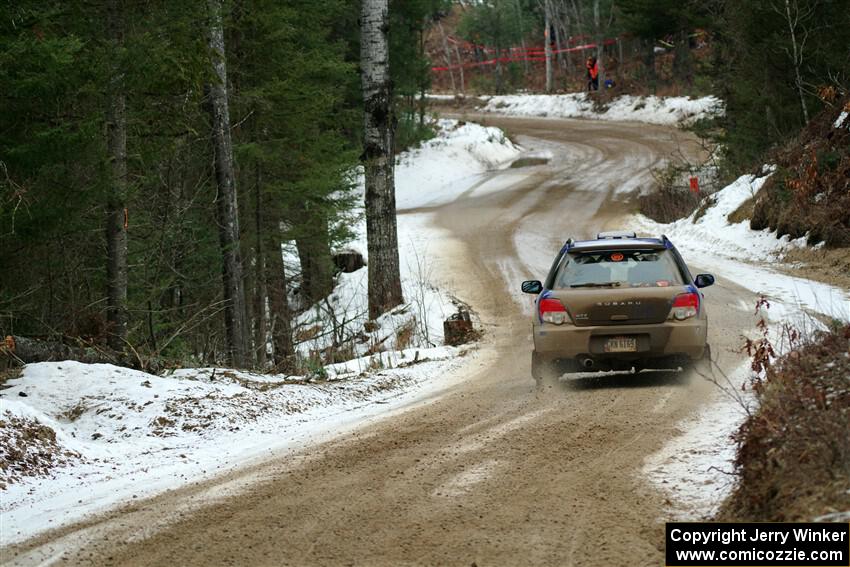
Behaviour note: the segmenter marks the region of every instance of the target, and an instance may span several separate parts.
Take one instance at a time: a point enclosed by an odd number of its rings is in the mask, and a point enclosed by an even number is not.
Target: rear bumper
[[[707,331],[707,318],[700,317],[685,321],[668,321],[660,324],[644,325],[629,325],[577,327],[573,325],[534,324],[533,335],[535,351],[545,360],[588,358],[596,360],[640,360],[670,357],[697,360],[703,358],[706,347]],[[604,346],[608,338],[622,336],[635,337],[638,351],[626,353],[605,353]]]

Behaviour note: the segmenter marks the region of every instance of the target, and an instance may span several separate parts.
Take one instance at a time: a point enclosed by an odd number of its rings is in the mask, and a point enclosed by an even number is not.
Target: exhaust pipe
[[[581,358],[580,363],[585,369],[592,369],[595,363],[593,359],[588,357],[586,357],[582,359]]]

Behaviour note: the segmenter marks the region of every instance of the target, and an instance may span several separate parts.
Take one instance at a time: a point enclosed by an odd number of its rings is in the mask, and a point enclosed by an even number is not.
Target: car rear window
[[[565,254],[554,281],[554,287],[558,288],[605,287],[664,287],[684,284],[682,275],[670,250],[617,250],[599,251],[571,254]]]

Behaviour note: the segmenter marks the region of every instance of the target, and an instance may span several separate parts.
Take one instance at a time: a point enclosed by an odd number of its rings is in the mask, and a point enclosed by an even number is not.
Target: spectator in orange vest
[[[588,57],[586,62],[587,74],[587,91],[597,91],[599,87],[599,70],[596,57]]]

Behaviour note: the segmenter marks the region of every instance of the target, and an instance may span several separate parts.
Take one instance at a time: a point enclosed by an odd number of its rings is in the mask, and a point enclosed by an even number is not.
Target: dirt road
[[[646,169],[676,151],[695,152],[697,148],[685,135],[663,127],[583,121],[496,119],[489,116],[485,121],[502,127],[527,147],[551,153],[548,165],[495,173],[453,204],[433,209],[433,220],[454,235],[440,250],[430,250],[437,269],[480,314],[486,334],[482,350],[468,365],[466,380],[437,399],[250,473],[255,480],[248,488],[204,506],[189,506],[200,488],[174,492],[13,548],[4,560],[25,565],[51,559],[60,564],[135,565],[662,565],[664,501],[639,473],[645,459],[676,434],[675,425],[711,396],[711,387],[699,377],[658,373],[568,381],[555,389],[538,392],[529,374],[530,328],[526,312],[531,301],[517,292],[521,279],[542,278],[557,247],[568,236],[587,237],[604,228],[617,228],[630,207],[619,190],[648,182]],[[712,321],[710,340],[722,368],[740,361],[732,351],[741,332],[752,326],[751,314],[735,306],[755,298],[720,275],[718,284],[705,292]]]

